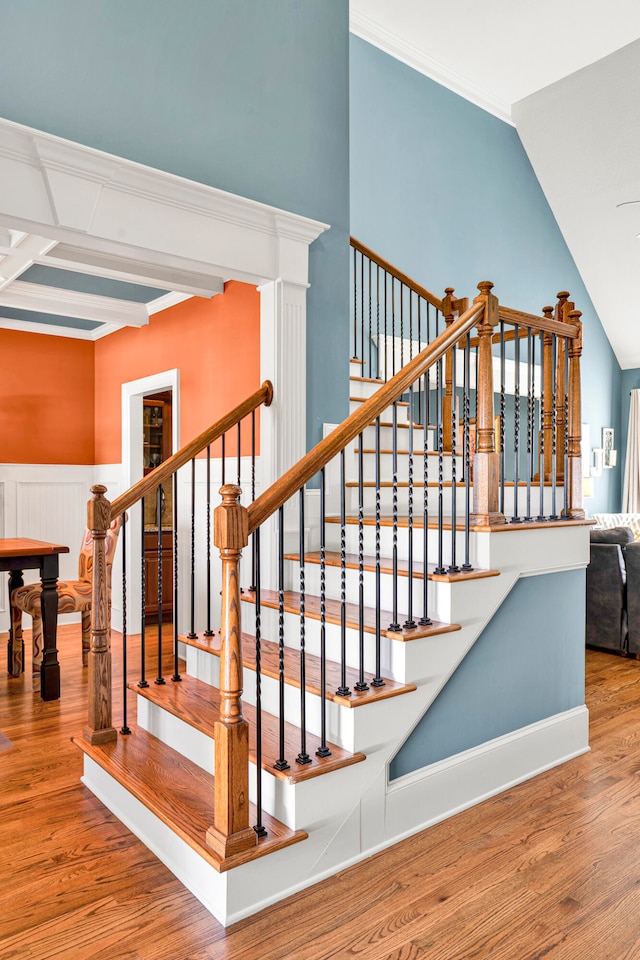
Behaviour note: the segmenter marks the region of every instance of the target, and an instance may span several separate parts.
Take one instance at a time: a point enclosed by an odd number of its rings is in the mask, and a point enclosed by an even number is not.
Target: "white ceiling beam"
[[[18,277],[56,245],[56,241],[38,236],[25,234],[15,246],[10,246],[2,251],[3,255],[0,261],[0,291]],[[10,235],[15,231],[8,230]]]
[[[198,273],[173,266],[164,267],[133,258],[102,253],[76,247],[66,244],[58,244],[53,255],[41,257],[38,262],[44,265],[148,286],[158,287],[192,296],[211,297],[224,291],[224,281],[221,277]]]
[[[0,312],[3,307],[89,320],[104,323],[112,323],[122,326],[140,327],[150,322],[146,304],[122,300],[19,281],[14,281],[11,286],[0,291]]]

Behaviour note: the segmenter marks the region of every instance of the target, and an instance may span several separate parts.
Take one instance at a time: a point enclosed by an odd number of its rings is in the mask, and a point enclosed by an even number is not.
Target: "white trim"
[[[51,324],[21,321],[3,318],[0,315],[0,329],[14,330],[22,333],[55,336],[86,340],[95,340],[122,327],[114,324],[105,324],[93,330],[85,330]]]
[[[472,83],[469,78],[458,73],[427,54],[423,50],[389,30],[361,12],[350,10],[349,26],[350,32],[375,46],[379,49],[495,116],[515,127],[511,114],[511,105]]]
[[[589,751],[588,732],[588,709],[583,705],[534,723],[428,766],[389,783],[387,789],[386,832],[391,842],[396,842],[462,811],[539,774]]]
[[[146,304],[16,280],[9,287],[0,292],[0,313],[3,307],[32,311],[127,326],[140,327],[149,323],[149,314]]]
[[[146,304],[147,313],[151,316],[191,298],[190,294],[173,291],[161,296]],[[219,293],[224,293],[224,285],[221,281]]]

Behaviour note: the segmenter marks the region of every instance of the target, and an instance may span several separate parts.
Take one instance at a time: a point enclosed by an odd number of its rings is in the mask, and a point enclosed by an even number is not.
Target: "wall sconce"
[[[593,456],[593,464],[590,468],[589,473],[589,477],[600,477],[602,473],[603,465],[604,452],[602,448],[596,448],[592,450]]]

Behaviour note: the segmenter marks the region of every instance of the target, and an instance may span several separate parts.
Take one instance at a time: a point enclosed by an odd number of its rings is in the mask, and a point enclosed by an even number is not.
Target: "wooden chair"
[[[90,647],[90,627],[92,588],[93,538],[90,530],[86,528],[79,556],[78,579],[71,581],[59,580],[57,584],[58,604],[58,613],[81,613],[82,635],[82,665],[87,666]],[[22,613],[32,616],[32,661],[33,691],[40,691],[40,668],[43,656],[43,636],[41,606],[41,582],[21,586],[12,592],[10,600],[13,636],[17,641],[22,639]],[[119,516],[111,524],[105,539],[107,578],[110,599],[112,565],[122,520]]]

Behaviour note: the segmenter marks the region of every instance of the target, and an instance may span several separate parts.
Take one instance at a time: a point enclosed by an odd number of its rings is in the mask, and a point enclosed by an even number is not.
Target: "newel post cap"
[[[107,490],[105,486],[101,484],[97,484],[91,487],[92,499],[88,501],[87,508],[87,526],[92,532],[99,531],[106,531],[109,527],[111,516],[111,504],[104,496]]]
[[[220,549],[239,551],[248,544],[249,532],[248,510],[240,503],[241,487],[235,484],[224,484],[219,491],[223,501],[214,511],[214,545]]]

